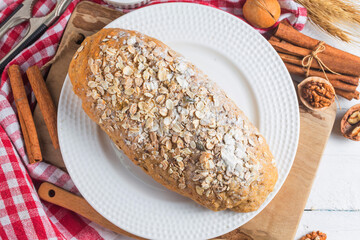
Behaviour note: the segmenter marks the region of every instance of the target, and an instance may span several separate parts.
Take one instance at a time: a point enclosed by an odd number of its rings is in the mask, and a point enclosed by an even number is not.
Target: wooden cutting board
[[[303,212],[325,146],[332,129],[336,113],[335,103],[330,109],[322,112],[313,112],[300,105],[300,137],[298,149],[293,166],[287,179],[280,191],[264,210],[248,223],[237,229],[218,238],[225,239],[248,240],[278,240],[293,239]],[[121,12],[92,3],[84,1],[78,4],[68,23],[60,45],[54,62],[48,74],[46,83],[57,105],[59,98],[62,85],[67,73],[68,68],[71,58],[81,42],[85,37],[91,35],[99,30],[113,20],[121,16]],[[36,107],[34,114],[45,161],[49,162],[65,170],[66,171],[60,152],[53,149],[50,138],[38,107]]]

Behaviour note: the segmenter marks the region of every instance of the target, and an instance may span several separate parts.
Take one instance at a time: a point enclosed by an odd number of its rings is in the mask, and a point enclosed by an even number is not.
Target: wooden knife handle
[[[106,219],[92,208],[90,204],[83,198],[67,191],[52,184],[47,182],[43,182],[38,189],[38,193],[41,199],[65,208],[74,212],[100,225],[117,233],[138,239],[144,239],[132,234],[125,231],[116,226]]]

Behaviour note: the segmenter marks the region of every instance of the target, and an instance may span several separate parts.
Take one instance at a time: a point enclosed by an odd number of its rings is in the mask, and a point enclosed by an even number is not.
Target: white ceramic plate
[[[263,37],[244,22],[229,14],[211,7],[186,3],[170,3],[146,7],[128,14],[114,21],[107,26],[136,30],[161,40],[191,60],[220,85],[257,126],[266,138],[276,159],[279,172],[279,179],[274,190],[258,211],[249,213],[237,213],[229,211],[213,212],[184,197],[165,189],[131,163],[129,159],[117,150],[104,132],[83,112],[79,98],[73,93],[71,83],[67,77],[63,87],[58,110],[58,127],[61,150],[68,171],[83,196],[98,212],[122,229],[142,237],[153,239],[202,239],[215,237],[228,232],[247,222],[262,210],[276,194],[285,180],[292,165],[297,148],[299,131],[299,114],[297,98],[292,81],[283,63],[276,53]]]

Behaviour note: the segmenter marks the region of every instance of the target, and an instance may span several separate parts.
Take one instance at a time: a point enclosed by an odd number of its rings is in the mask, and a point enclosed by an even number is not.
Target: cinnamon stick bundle
[[[329,45],[307,36],[299,32],[288,23],[286,21],[282,21],[278,26],[273,36],[269,39],[269,43],[274,47],[285,64],[290,73],[303,76],[316,76],[326,78],[328,79],[335,89],[338,95],[350,100],[354,98],[359,99],[359,93],[356,89],[359,83],[360,69],[360,58],[356,56],[330,46]],[[304,64],[310,64],[310,68],[308,69]],[[302,61],[307,58],[305,63]]]
[[[282,21],[278,26],[274,33],[274,37],[275,36],[297,46],[304,48],[310,49],[312,50],[316,48],[320,41],[312,38],[301,33],[295,29],[286,21]],[[348,75],[360,76],[360,58],[352,54],[342,51],[327,44],[325,44],[325,50],[323,53],[334,58],[335,63],[346,60],[352,64],[348,64],[347,68],[352,69],[358,69],[359,70]],[[332,70],[331,66],[328,67]]]
[[[45,83],[40,70],[37,65],[35,65],[29,68],[28,68],[26,72],[30,83],[38,103],[50,136],[52,142],[55,149],[59,148],[59,144],[57,132],[57,115],[55,105]]]
[[[24,137],[24,141],[26,141],[25,145],[29,156],[29,162],[32,163],[42,160],[42,156],[39,142],[32,114],[26,94],[25,89],[21,75],[19,65],[11,65],[8,69],[8,73],[13,94],[16,106],[19,113],[20,123],[22,126],[22,130]]]
[[[360,74],[360,67],[355,64],[349,64],[349,62],[344,60],[344,58],[337,58],[331,55],[326,54],[325,51],[317,54],[317,55],[326,66],[333,71],[342,74],[355,76],[359,76]],[[289,43],[283,42],[268,41],[270,42],[270,43],[278,52],[292,55],[296,56],[303,57],[310,55],[314,51],[311,49],[309,49],[296,46]],[[316,63],[316,60],[312,61]]]
[[[302,58],[298,56],[292,55],[289,53],[284,53],[278,52],[279,55],[284,62],[287,62],[295,65],[302,66]],[[311,66],[311,68],[313,68],[321,70],[321,68],[317,61],[312,61]]]
[[[357,86],[355,85],[347,84],[338,80],[329,78],[330,83],[332,84],[335,89],[339,89],[344,91],[353,92],[356,90]],[[306,75],[307,70],[299,66],[294,65],[289,63],[285,63],[285,65],[290,73],[297,75],[303,76],[307,76]],[[315,70],[310,70],[309,73],[310,76],[315,76],[322,77],[324,76],[323,72]],[[333,74],[333,75],[337,76],[334,74]]]
[[[328,72],[326,72],[326,74],[329,80],[336,80],[344,82],[353,85],[357,86],[359,83],[359,77],[344,75],[339,75]],[[289,63],[297,66],[302,67],[302,59],[290,54],[278,53],[281,58],[285,63]],[[313,76],[325,77],[323,72],[318,73],[314,72],[317,70],[310,69],[310,74],[318,74]],[[321,70],[320,66],[318,65],[317,61],[313,61],[311,65],[311,68],[315,68],[316,69]],[[303,71],[306,73],[306,70]]]

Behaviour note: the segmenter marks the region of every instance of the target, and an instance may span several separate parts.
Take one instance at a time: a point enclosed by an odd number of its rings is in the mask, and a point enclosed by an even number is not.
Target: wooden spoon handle
[[[43,182],[38,189],[38,193],[41,199],[65,208],[74,212],[100,225],[117,233],[138,239],[144,239],[132,234],[125,231],[116,226],[106,219],[92,208],[90,204],[83,198],[67,191],[52,184],[47,182]]]

